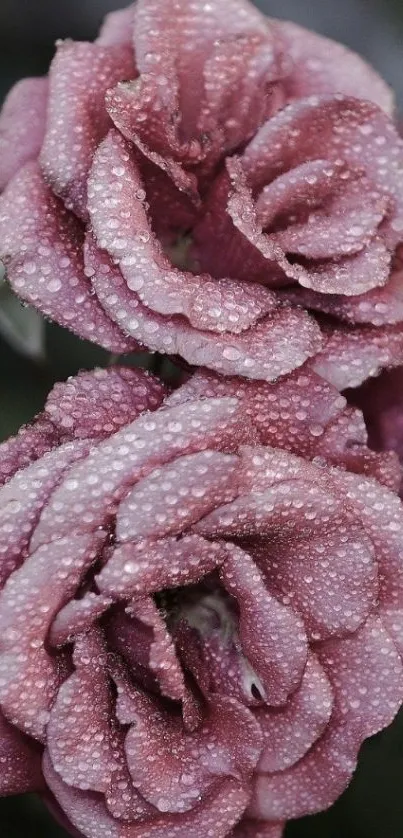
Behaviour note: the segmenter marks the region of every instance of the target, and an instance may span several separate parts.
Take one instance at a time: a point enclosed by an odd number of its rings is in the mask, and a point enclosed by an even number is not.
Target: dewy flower
[[[294,25],[266,18],[245,0],[140,0],[132,7],[109,15],[95,43],[60,42],[47,78],[22,80],[10,93],[0,118],[0,251],[11,285],[18,295],[64,326],[120,354],[139,345],[224,373],[271,381],[311,360],[312,366],[339,386],[353,385],[381,366],[396,364],[403,355],[401,283],[395,252],[403,237],[403,146],[392,119],[393,105],[389,87],[357,56],[341,46]],[[323,314],[334,317],[324,329]]]
[[[400,477],[395,456],[368,451],[360,415],[333,387],[312,372],[297,372],[277,384],[249,382],[200,371],[168,397],[157,380],[142,372],[118,367],[81,375],[53,389],[41,416],[0,448],[4,484],[0,492],[0,708],[0,787],[3,794],[38,790],[72,835],[104,838],[280,838],[285,820],[328,807],[349,783],[362,741],[389,723],[403,701],[403,511],[395,490]]]

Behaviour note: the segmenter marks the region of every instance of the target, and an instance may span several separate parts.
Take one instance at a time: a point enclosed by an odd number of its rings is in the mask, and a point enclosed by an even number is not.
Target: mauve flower
[[[403,512],[395,490],[400,478],[396,455],[371,452],[366,445],[362,418],[333,387],[308,369],[274,384],[260,384],[200,371],[167,398],[158,380],[140,371],[118,367],[80,375],[54,388],[40,417],[0,448],[4,482],[0,492],[0,726],[0,792],[39,791],[72,835],[99,838],[280,838],[285,820],[328,807],[349,783],[362,741],[389,723],[403,701]]]
[[[400,280],[391,264],[403,231],[403,146],[392,120],[393,104],[388,86],[357,56],[341,46],[294,25],[269,19],[244,0],[139,0],[134,6],[108,16],[96,43],[60,42],[47,78],[23,80],[10,93],[0,118],[0,251],[12,286],[18,295],[64,326],[120,354],[141,345],[223,373],[270,381],[302,365],[310,357],[331,380],[336,380],[339,357],[334,358],[334,333],[338,354],[348,352],[352,339],[362,361],[361,379],[366,376],[368,351],[375,355],[378,366],[402,356],[401,333]],[[335,319],[328,335],[313,311],[331,313]],[[373,324],[355,331],[340,322]]]

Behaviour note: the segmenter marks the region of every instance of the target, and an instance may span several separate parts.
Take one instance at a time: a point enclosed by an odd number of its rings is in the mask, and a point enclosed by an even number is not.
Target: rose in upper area
[[[394,324],[403,319],[393,258],[403,230],[403,148],[392,119],[393,105],[389,88],[361,59],[344,48],[292,24],[270,20],[245,1],[140,0],[134,6],[108,16],[96,43],[61,42],[47,78],[23,80],[11,91],[0,118],[0,255],[15,293],[58,322],[119,354],[141,345],[154,351],[181,356],[190,364],[254,379],[273,380],[321,354],[322,372],[331,378],[338,366],[330,361],[328,338],[313,311],[335,314],[332,329],[345,347],[346,337],[339,321],[376,324],[369,337],[376,354],[379,332],[396,359]],[[365,357],[367,334],[356,338]]]
[[[395,490],[399,475],[395,456],[370,452],[360,431],[361,417],[334,388],[312,372],[298,372],[276,384],[258,384],[201,371],[168,397],[155,377],[118,367],[78,376],[54,388],[39,419],[0,448],[4,484],[0,491],[0,787],[3,794],[38,790],[68,830],[82,838],[280,838],[284,820],[328,807],[349,783],[362,741],[390,722],[403,700],[403,510]]]

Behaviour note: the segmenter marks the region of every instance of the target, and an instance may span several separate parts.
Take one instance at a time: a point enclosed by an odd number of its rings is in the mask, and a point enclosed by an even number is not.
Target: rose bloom
[[[80,375],[54,388],[40,417],[1,447],[0,532],[0,788],[3,795],[37,790],[71,835],[94,838],[280,838],[285,820],[327,808],[349,783],[362,741],[391,722],[403,700],[403,512],[396,490],[401,476],[395,454],[374,453],[367,447],[362,415],[314,372],[296,372],[278,384],[258,384],[201,370],[168,397],[155,377],[137,370],[114,367]]]
[[[345,48],[290,23],[268,19],[244,0],[140,0],[133,6],[108,16],[95,43],[60,42],[47,78],[26,79],[16,84],[5,102],[0,121],[0,250],[14,292],[52,319],[118,354],[140,345],[223,373],[271,381],[306,362],[338,386],[354,386],[381,367],[403,360],[401,277],[396,251],[403,237],[403,146],[393,121],[393,102],[389,88],[365,62]]]

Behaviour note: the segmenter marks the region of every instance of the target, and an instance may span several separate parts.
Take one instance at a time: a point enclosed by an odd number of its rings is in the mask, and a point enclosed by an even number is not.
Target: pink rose
[[[387,85],[357,56],[341,46],[291,24],[270,20],[246,2],[139,0],[136,5],[108,17],[95,44],[66,41],[59,45],[47,78],[22,80],[10,93],[0,118],[0,252],[15,293],[61,324],[119,354],[140,345],[222,373],[271,381],[311,360],[333,381],[338,367],[315,311],[334,314],[331,332],[347,352],[352,330],[340,322],[375,324],[353,334],[361,349],[364,377],[368,340],[379,365],[383,363],[377,341],[382,338],[395,362],[396,321],[403,319],[401,308],[396,306],[400,286],[390,262],[402,235],[403,147],[391,118],[393,101]]]
[[[199,838],[281,838],[283,821],[328,807],[351,780],[361,742],[390,722],[403,700],[403,512],[395,490],[400,477],[396,456],[372,453],[366,446],[362,418],[335,389],[312,372],[298,372],[276,384],[259,384],[200,371],[166,399],[159,381],[139,371],[117,367],[78,376],[53,389],[41,416],[0,448],[5,483],[0,491],[0,708],[1,793],[38,790],[72,834],[87,838]]]

